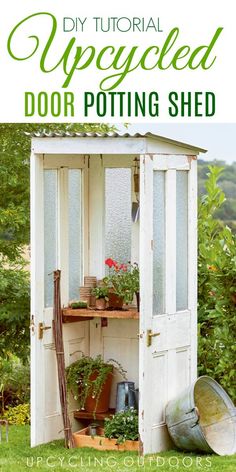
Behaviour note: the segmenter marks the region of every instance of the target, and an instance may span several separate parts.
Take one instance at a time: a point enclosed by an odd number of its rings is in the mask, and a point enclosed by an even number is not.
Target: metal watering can
[[[138,409],[138,403],[137,401],[138,391],[135,387],[135,383],[131,381],[125,381],[117,383],[117,387],[116,408],[116,413],[119,412],[127,410],[130,408]]]

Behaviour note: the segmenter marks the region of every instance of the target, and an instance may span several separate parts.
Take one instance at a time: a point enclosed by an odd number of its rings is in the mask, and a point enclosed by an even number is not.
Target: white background
[[[1,13],[0,44],[1,87],[0,92],[0,122],[56,122],[69,121],[110,122],[125,121],[154,123],[161,122],[171,123],[178,122],[208,122],[235,122],[235,85],[236,81],[235,62],[234,0],[226,0],[222,2],[206,1],[168,0],[157,2],[146,0],[143,4],[121,0],[116,4],[107,0],[103,0],[98,3],[92,2],[81,3],[73,0],[62,1],[48,0],[7,0]],[[76,106],[76,117],[65,120],[63,116],[55,118],[49,114],[45,119],[36,115],[30,118],[24,116],[24,91],[31,91],[35,93],[41,91],[63,91],[61,85],[65,79],[61,66],[56,71],[46,74],[41,72],[39,66],[40,54],[50,33],[51,25],[49,18],[39,17],[24,28],[24,33],[17,36],[14,45],[14,50],[19,52],[32,50],[33,39],[26,38],[32,34],[37,34],[40,41],[39,49],[33,57],[26,61],[15,61],[8,54],[6,45],[9,34],[15,25],[27,16],[40,11],[50,12],[56,16],[58,23],[58,30],[50,56],[50,61],[58,60],[71,38],[76,36],[76,45],[84,47],[94,45],[98,50],[109,44],[116,46],[124,45],[130,48],[137,44],[143,52],[147,46],[154,45],[161,46],[172,28],[179,27],[181,32],[177,42],[179,46],[187,44],[193,48],[209,43],[218,27],[225,27],[212,52],[218,56],[214,65],[208,72],[201,69],[177,71],[172,69],[164,71],[156,69],[152,71],[137,70],[128,74],[116,91],[157,91],[160,96],[160,114],[158,118],[142,117],[112,117],[107,114],[104,118],[97,117],[95,108],[86,120],[81,107]],[[173,90],[177,91],[213,91],[216,96],[216,115],[210,118],[181,117],[173,118],[169,117],[167,99],[168,93]],[[159,19],[164,33],[156,33],[152,31],[145,33],[136,32],[120,33],[96,33],[92,19],[93,16],[140,17]],[[83,71],[76,71],[68,90],[75,93],[76,98],[83,96],[83,91],[99,92],[99,81],[109,74],[105,71],[98,72],[93,65]],[[65,17],[88,17],[85,33],[63,33],[61,20]]]

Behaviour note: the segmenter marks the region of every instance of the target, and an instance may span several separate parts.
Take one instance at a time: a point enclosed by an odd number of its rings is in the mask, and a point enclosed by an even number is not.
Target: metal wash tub
[[[236,453],[236,410],[232,401],[220,385],[214,380],[207,376],[203,376],[198,379],[176,399],[169,402],[166,408],[166,421],[169,433],[177,447],[184,450],[195,451],[193,450],[204,451],[210,453],[214,452],[219,455],[230,455]]]

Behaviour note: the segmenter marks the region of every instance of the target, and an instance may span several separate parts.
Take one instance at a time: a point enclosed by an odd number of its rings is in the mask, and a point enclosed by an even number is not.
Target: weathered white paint
[[[153,170],[163,170],[163,156],[146,155],[141,157],[141,209],[140,232],[141,308],[140,331],[140,388],[141,394],[140,403],[140,432],[144,453],[152,453],[167,449],[171,444],[167,431],[165,420],[165,407],[168,401],[178,395],[180,391],[190,384],[192,378],[196,377],[196,284],[192,283],[191,278],[196,279],[196,236],[192,236],[196,229],[196,202],[196,179],[196,166],[191,165],[187,156],[175,167],[179,170],[189,170],[189,184],[192,188],[189,192],[189,225],[193,224],[193,228],[189,230],[189,242],[188,246],[189,260],[189,306],[187,310],[176,312],[176,171],[173,167],[173,158],[170,166],[165,166],[166,173],[165,196],[166,226],[165,273],[165,313],[154,316],[152,304],[153,296],[152,290],[153,284],[152,278],[153,270],[153,220]],[[160,335],[153,338],[151,346],[146,347],[147,329],[151,329],[153,333],[160,333]]]
[[[115,137],[108,137],[104,138],[100,137],[73,137],[33,138],[32,143],[32,148],[35,153],[52,154],[63,154],[67,155],[86,154],[117,154],[121,155],[153,153],[156,154],[175,154],[194,155],[199,153],[202,150],[196,147],[158,136],[156,137]]]
[[[42,387],[45,375],[44,368],[45,370],[44,353],[42,343],[38,342],[37,334],[38,324],[42,317],[44,306],[44,269],[42,256],[44,252],[43,243],[43,232],[44,228],[43,221],[43,155],[36,156],[32,152],[31,157],[31,445],[33,446],[44,442],[44,390]]]
[[[31,288],[31,317],[34,317],[31,329],[31,445],[34,446],[63,436],[56,363],[55,349],[52,328],[53,308],[44,308],[44,237],[43,192],[44,188],[43,179],[43,172],[45,168],[50,168],[48,161],[44,167],[44,156],[32,154],[31,159]],[[68,273],[68,168],[64,166],[67,162],[60,157],[57,162],[54,158],[53,167],[58,169],[58,199],[57,237],[58,241],[57,254],[57,268],[62,269],[62,281],[61,286],[62,304],[68,304],[69,281]],[[89,326],[87,322],[64,326],[64,341],[66,364],[71,363],[78,355],[78,351],[81,350],[88,355]],[[44,331],[43,339],[39,341],[38,334],[39,322],[43,322],[46,327],[50,325],[51,329]],[[77,168],[84,168],[84,159],[78,158],[77,163]]]
[[[55,354],[51,330],[46,331],[43,340],[39,341],[37,335],[38,323],[43,320],[47,326],[52,324],[52,308],[44,310],[43,221],[43,168],[58,169],[59,178],[58,233],[58,265],[62,270],[62,300],[66,305],[68,297],[68,168],[83,168],[83,223],[84,245],[84,274],[104,276],[104,167],[131,167],[134,157],[141,154],[141,211],[140,234],[141,302],[140,327],[136,320],[109,320],[107,327],[101,328],[100,320],[64,325],[65,356],[67,365],[81,355],[78,351],[94,356],[101,354],[106,359],[113,357],[120,361],[127,370],[129,379],[135,381],[140,390],[140,433],[145,452],[157,452],[170,446],[165,423],[164,408],[167,401],[175,395],[196,376],[196,192],[196,162],[190,158],[195,148],[181,145],[163,139],[141,138],[34,138],[33,150],[39,154],[32,153],[31,178],[32,275],[32,297],[31,312],[34,316],[35,334],[31,334],[32,408],[32,423],[31,444],[35,445],[58,437],[61,424],[56,375]],[[165,291],[166,313],[153,317],[152,309],[153,207],[153,173],[154,169],[166,171],[166,270]],[[175,193],[176,170],[189,170],[189,195],[188,262],[189,298],[188,310],[176,313],[175,266],[176,262]],[[138,223],[132,227],[132,259],[137,261],[138,233]],[[146,346],[146,329],[161,333],[154,338],[150,347]],[[115,387],[113,386],[111,405],[115,405]]]
[[[191,382],[195,380],[197,376],[197,161],[196,158],[190,161],[191,171],[189,172],[188,187],[189,185],[188,204],[189,208],[188,215],[188,245],[189,249],[188,254],[188,284],[189,288],[188,297],[188,303],[191,314]]]

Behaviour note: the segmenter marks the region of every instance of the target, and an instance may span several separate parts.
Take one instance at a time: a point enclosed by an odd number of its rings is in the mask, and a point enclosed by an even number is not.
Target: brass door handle
[[[153,333],[151,329],[148,329],[147,332],[147,347],[151,346],[152,342],[152,338],[160,335],[160,333],[159,332]]]
[[[43,339],[44,331],[51,329],[51,326],[45,326],[43,322],[40,322],[38,326],[38,339],[41,339],[39,340]]]

